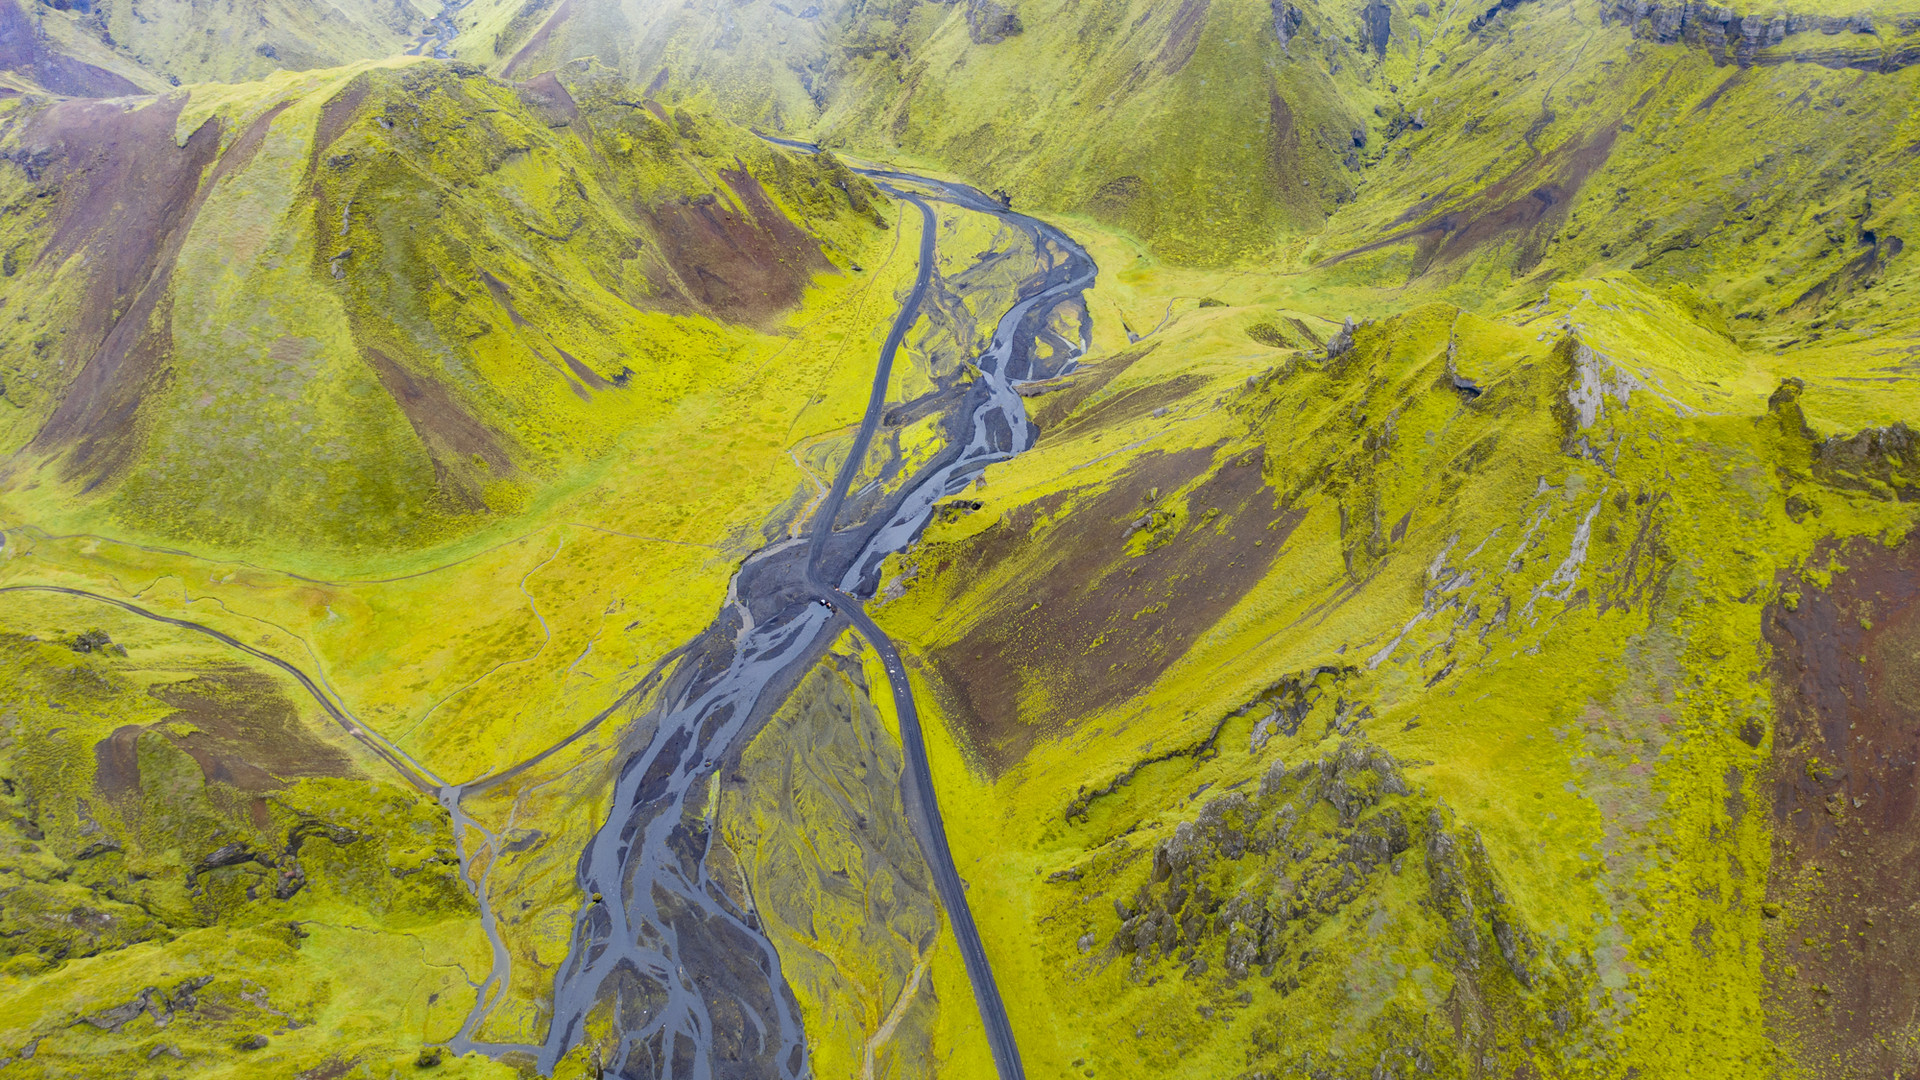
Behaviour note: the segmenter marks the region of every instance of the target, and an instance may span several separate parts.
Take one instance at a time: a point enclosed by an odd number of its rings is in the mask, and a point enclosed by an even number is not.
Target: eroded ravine
[[[529,1053],[547,1075],[587,1033],[589,1016],[606,1017],[619,1038],[600,1061],[607,1075],[658,1080],[728,1076],[796,1080],[810,1071],[798,1004],[782,975],[780,957],[751,911],[741,911],[706,871],[710,824],[705,809],[713,777],[749,740],[850,621],[873,644],[889,671],[904,744],[903,802],[962,951],[1002,1080],[1022,1077],[1018,1051],[947,847],[911,694],[893,646],[858,606],[877,589],[882,560],[914,542],[941,499],[963,491],[987,465],[1027,449],[1036,437],[1016,385],[1064,373],[1085,349],[1090,328],[1083,296],[1097,270],[1083,249],[1051,226],[1012,212],[971,188],[890,172],[865,173],[917,211],[923,224],[919,273],[881,351],[866,414],[808,535],[764,548],[745,560],[714,623],[688,648],[652,697],[649,739],[621,765],[608,816],[579,859],[576,884],[588,900],[576,915],[567,956],[555,974],[550,1027],[540,1047],[487,1044],[474,1039],[505,983],[508,951],[490,924],[496,962],[453,1049]],[[1012,289],[988,346],[944,392],[947,439],[944,448],[880,498],[873,483],[848,496],[885,413],[894,356],[918,320],[934,277],[938,226],[932,203],[994,216],[1030,251],[1035,269]],[[1064,309],[1078,322],[1080,341],[1063,343],[1054,316]],[[453,787],[441,798],[464,835],[463,790]],[[485,882],[469,877],[469,885],[485,899]]]

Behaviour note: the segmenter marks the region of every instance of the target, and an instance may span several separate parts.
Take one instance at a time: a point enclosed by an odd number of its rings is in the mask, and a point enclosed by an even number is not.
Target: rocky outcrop
[[[1887,47],[1871,14],[1845,16],[1788,12],[1741,14],[1728,7],[1690,2],[1660,4],[1657,0],[1617,0],[1601,9],[1604,23],[1628,26],[1636,38],[1666,44],[1685,44],[1707,50],[1717,62],[1747,66],[1797,62],[1817,63],[1827,67],[1889,72],[1920,60],[1920,46]],[[1898,33],[1911,33],[1915,27],[1900,23]]]
[[[1820,483],[1836,489],[1868,493],[1878,498],[1905,502],[1920,500],[1920,438],[1902,421],[1818,440],[1799,402],[1806,389],[1803,379],[1787,376],[1768,399],[1769,414],[1787,437],[1804,441],[1809,446],[1811,473]],[[1797,522],[1818,509],[1798,493],[1787,498],[1787,513]]]
[[[1269,0],[1276,37],[1283,51],[1286,52],[1292,39],[1298,32],[1303,22],[1304,16],[1301,10],[1285,0]]]
[[[165,1028],[179,1012],[190,1012],[198,1007],[198,993],[214,981],[210,975],[185,979],[168,992],[156,986],[148,986],[135,998],[119,1005],[80,1017],[78,1023],[85,1023],[99,1030],[116,1033],[144,1013],[152,1015],[155,1026]]]
[[[1351,739],[1320,759],[1272,766],[1253,796],[1235,792],[1214,799],[1153,849],[1151,877],[1128,902],[1113,903],[1121,923],[1110,939],[1109,956],[1131,956],[1133,978],[1143,981],[1171,962],[1193,978],[1213,972],[1230,986],[1256,973],[1271,980],[1284,959],[1299,961],[1277,980],[1283,990],[1297,987],[1306,941],[1321,924],[1371,894],[1392,874],[1425,873],[1423,906],[1445,925],[1436,958],[1464,974],[1479,974],[1489,963],[1502,967],[1522,988],[1535,985],[1539,949],[1495,881],[1487,854],[1476,835],[1451,828],[1438,808],[1419,809],[1397,764],[1384,752]],[[1228,883],[1251,880],[1255,883],[1227,891]]]
[[[1321,666],[1299,674],[1286,676],[1262,692],[1236,712],[1235,716],[1258,715],[1249,736],[1249,752],[1257,755],[1274,736],[1291,737],[1298,733],[1303,722],[1321,701],[1338,688],[1342,682],[1358,672],[1352,666]],[[1348,711],[1347,703],[1340,699],[1333,707],[1334,720],[1329,720],[1329,728]]]
[[[1889,72],[1920,62],[1920,42],[1886,39],[1881,32],[1890,28],[1899,39],[1920,33],[1920,20],[1907,17],[1884,18],[1878,23],[1867,13],[1842,16],[1788,11],[1742,14],[1729,7],[1683,0],[1678,3],[1662,3],[1657,0],[1611,0],[1600,8],[1603,25],[1628,27],[1636,39],[1667,45],[1681,44],[1706,50],[1718,65],[1761,66],[1793,62],[1814,63],[1831,68]],[[1497,0],[1468,23],[1469,33],[1479,32],[1529,0]]]
[[[1384,57],[1387,46],[1391,39],[1391,9],[1384,0],[1370,0],[1362,12],[1362,17],[1365,35],[1365,44],[1371,46],[1378,56]]]
[[[992,0],[968,0],[967,19],[971,40],[976,44],[996,44],[1022,33],[1024,29],[1017,12]]]
[[[1876,35],[1871,15],[1836,16],[1787,13],[1740,15],[1729,7],[1683,2],[1666,6],[1653,0],[1618,0],[1611,9],[1603,8],[1603,18],[1631,26],[1636,36],[1666,43],[1694,41],[1720,45],[1739,43],[1752,48],[1781,44],[1789,34],[1814,31],[1827,35],[1846,33]]]
[[[1904,423],[1896,422],[1889,427],[1868,429],[1849,436],[1839,435],[1827,439],[1814,446],[1814,474],[1824,483],[1842,489],[1863,491],[1902,501],[1920,500],[1920,442]]]
[[[1513,10],[1526,0],[1499,0],[1497,2],[1475,17],[1470,21],[1468,27],[1469,33],[1474,33],[1491,24],[1504,12]]]
[[[1329,360],[1338,358],[1351,350],[1353,343],[1353,335],[1356,327],[1351,315],[1345,319],[1341,330],[1326,344],[1326,355]]]

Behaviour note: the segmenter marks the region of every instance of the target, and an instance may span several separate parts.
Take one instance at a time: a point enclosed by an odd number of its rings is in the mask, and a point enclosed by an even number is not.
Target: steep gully
[[[902,800],[962,954],[1001,1080],[1023,1080],[1018,1050],[946,840],[913,694],[897,650],[861,606],[877,587],[883,558],[910,546],[931,517],[938,500],[963,491],[987,466],[1031,447],[1036,435],[1015,386],[1063,374],[1086,349],[1090,325],[1082,297],[1098,270],[1085,250],[1052,226],[1013,212],[972,188],[883,170],[859,170],[918,211],[923,225],[917,280],[885,339],[862,423],[808,536],[762,549],[744,561],[720,616],[700,638],[667,655],[614,703],[561,743],[500,773],[465,784],[449,784],[353,717],[336,695],[296,665],[207,626],[85,590],[41,585],[0,587],[0,592],[59,593],[115,606],[137,616],[212,638],[288,672],[336,724],[449,812],[467,883],[481,900],[481,923],[492,945],[492,964],[452,1050],[532,1056],[546,1075],[581,1037],[588,1012],[608,1001],[622,1040],[606,1074],[637,1080],[703,1080],[716,1076],[796,1080],[808,1073],[803,1028],[775,952],[751,912],[739,912],[705,871],[708,838],[701,803],[720,764],[745,744],[848,622],[876,649],[887,671],[905,757]],[[464,796],[504,782],[557,752],[657,687],[653,738],[622,767],[608,819],[581,857],[577,882],[591,900],[576,919],[569,955],[556,976],[550,1032],[541,1046],[484,1042],[473,1037],[505,991],[511,959],[468,844],[470,834],[497,841],[462,808]],[[934,273],[937,227],[932,201],[994,216],[1023,235],[1038,267],[1019,287],[948,415],[948,446],[864,516],[846,509],[847,497],[884,416],[894,357],[919,318]],[[1077,305],[1083,340],[1065,343],[1050,325],[1061,304]],[[1044,361],[1033,354],[1043,336],[1057,347]],[[811,153],[812,145],[769,139]]]
[[[609,1015],[620,1042],[602,1067],[606,1075],[649,1080],[725,1077],[799,1078],[810,1071],[798,1006],[782,975],[779,956],[751,911],[740,911],[707,873],[709,782],[746,743],[849,622],[875,648],[889,675],[906,762],[902,800],[960,947],[1001,1079],[1024,1077],[1012,1032],[945,837],[912,692],[896,649],[860,606],[876,590],[883,558],[910,545],[931,517],[937,500],[962,492],[987,465],[1027,449],[1036,437],[1015,385],[1063,373],[1086,348],[1084,294],[1097,272],[1087,253],[1058,230],[1009,210],[974,189],[893,172],[862,170],[890,194],[917,209],[923,225],[917,279],[881,350],[867,410],[808,536],[764,548],[742,563],[721,614],[658,685],[650,740],[620,769],[608,818],[581,855],[576,880],[590,900],[576,916],[568,957],[556,972],[548,1037],[539,1047],[479,1042],[474,1037],[504,984],[508,953],[487,912],[483,920],[494,942],[495,964],[453,1049],[528,1053],[545,1074],[583,1037],[589,1014]],[[946,447],[886,499],[847,499],[883,418],[895,354],[919,318],[934,274],[937,230],[933,201],[994,216],[1023,235],[1038,267],[1020,286],[967,383],[955,386]],[[1061,304],[1077,304],[1083,340],[1040,361],[1033,349]],[[442,790],[458,836],[475,826],[460,807],[467,785]],[[485,881],[469,881],[484,897]]]

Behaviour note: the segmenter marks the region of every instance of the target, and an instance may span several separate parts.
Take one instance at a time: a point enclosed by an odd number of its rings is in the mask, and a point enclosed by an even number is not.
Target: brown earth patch
[[[1185,67],[1196,50],[1210,5],[1210,0],[1183,0],[1169,24],[1165,41],[1155,58],[1155,63],[1163,67],[1167,76],[1175,75]]]
[[[312,154],[309,166],[309,175],[313,174],[329,149],[359,115],[372,86],[371,75],[363,74],[354,78],[338,93],[324,104],[316,124]]]
[[[1117,428],[1149,415],[1156,409],[1171,405],[1203,388],[1209,382],[1205,376],[1186,374],[1162,381],[1139,385],[1118,392],[1066,417],[1052,432],[1058,438],[1084,429]]]
[[[553,30],[570,19],[572,5],[570,0],[562,0],[553,12],[522,48],[518,50],[501,72],[501,78],[512,78],[523,64],[530,60],[546,45]]]
[[[139,777],[137,743],[140,735],[148,729],[146,725],[124,725],[95,745],[96,766],[95,786],[103,795],[116,800],[135,795],[139,792]]]
[[[1298,131],[1291,109],[1276,88],[1271,88],[1269,105],[1269,152],[1275,196],[1280,203],[1317,225],[1325,219],[1317,199],[1304,183],[1307,170],[1303,162]]]
[[[1115,354],[1111,357],[1080,367],[1069,377],[1071,381],[1064,389],[1048,396],[1036,405],[1030,405],[1030,419],[1044,434],[1064,418],[1071,416],[1084,402],[1137,362],[1153,352],[1159,343],[1153,342]]]
[[[63,470],[69,480],[85,479],[89,489],[125,469],[141,441],[137,414],[143,402],[163,390],[171,376],[170,275],[176,255],[206,194],[201,179],[219,151],[221,129],[217,120],[205,122],[180,147],[174,144],[174,126],[185,97],[172,97],[135,103],[70,100],[58,103],[34,117],[22,142],[40,175],[57,185],[60,193],[49,240],[35,262],[57,264],[85,252],[89,269],[76,315],[63,340],[65,359],[80,369],[31,446],[46,454],[72,448]]]
[[[433,461],[442,492],[472,506],[483,505],[469,477],[471,459],[478,455],[495,477],[507,477],[516,471],[510,456],[493,433],[465,409],[442,383],[426,375],[410,371],[376,348],[367,347],[362,353],[391,397],[405,415]]]
[[[1544,255],[1546,242],[1565,218],[1587,178],[1607,161],[1619,128],[1611,124],[1581,144],[1570,142],[1524,166],[1489,188],[1465,206],[1406,229],[1333,256],[1321,265],[1328,266],[1387,246],[1412,241],[1417,245],[1410,278],[1419,277],[1435,266],[1459,262],[1479,249],[1517,235],[1521,245],[1514,264],[1517,275],[1530,271]]]
[[[832,268],[816,241],[792,222],[773,203],[757,179],[742,167],[719,172],[741,203],[742,211],[738,213],[710,195],[667,202],[645,210],[659,239],[666,262],[685,287],[691,300],[712,314],[736,322],[763,324],[797,302],[815,272]]]
[[[595,390],[604,390],[613,388],[616,384],[600,375],[590,367],[565,350],[556,348],[556,350],[568,366],[578,378]]]
[[[185,681],[153,687],[147,693],[176,710],[163,724],[188,723],[198,730],[183,735],[161,732],[195,760],[206,779],[256,793],[284,788],[289,778],[326,776],[351,777],[361,775],[346,753],[314,736],[301,721],[297,709],[273,678],[240,666],[219,666]],[[140,786],[137,743],[143,734],[162,725],[126,725],[96,744],[95,788],[115,800],[138,793]]]
[[[1034,536],[1036,521],[1058,510],[1056,505],[1030,504],[943,558],[939,569],[966,579],[980,577],[1010,558],[1023,561],[1023,587],[1010,591],[955,644],[933,651],[930,657],[950,696],[949,707],[995,775],[1021,759],[1037,738],[1060,734],[1077,718],[1141,693],[1265,574],[1301,515],[1284,507],[1263,479],[1261,449],[1238,452],[1215,464],[1213,448],[1147,454],[1107,488],[1088,498],[1060,525]],[[1185,498],[1185,522],[1147,524],[1147,550],[1129,556],[1128,539],[1174,498],[1150,501],[1151,490],[1171,491],[1200,479]]]
[[[547,71],[517,85],[521,98],[540,119],[550,127],[571,126],[579,117],[578,105],[553,72]]]
[[[188,722],[199,730],[174,740],[198,762],[208,779],[222,781],[251,791],[283,786],[276,778],[358,775],[358,771],[344,751],[315,737],[300,720],[298,709],[273,678],[241,666],[220,667],[187,681],[150,688],[149,695],[178,710],[167,722]]]
[[[1920,834],[1915,833],[1916,763],[1920,763],[1920,547],[1911,535],[1896,548],[1858,541],[1833,552],[1846,566],[1823,591],[1783,577],[1784,590],[1803,589],[1796,606],[1774,605],[1766,613],[1765,634],[1772,651],[1776,725],[1772,750],[1773,849],[1767,892],[1770,912],[1781,917],[1768,923],[1766,1013],[1788,1052],[1814,1075],[1880,1079],[1920,1071],[1920,982],[1912,974],[1920,969]]]
[[[142,89],[122,76],[56,52],[40,37],[33,22],[15,0],[0,0],[0,68],[21,74],[52,93],[73,97],[110,97],[142,94]]]

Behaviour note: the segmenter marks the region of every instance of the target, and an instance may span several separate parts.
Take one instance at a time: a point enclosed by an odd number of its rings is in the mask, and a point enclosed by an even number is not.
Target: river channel
[[[555,976],[552,1024],[536,1058],[545,1075],[581,1037],[590,1012],[610,1008],[620,1043],[604,1064],[605,1075],[639,1080],[707,1080],[712,1077],[793,1080],[809,1075],[808,1051],[797,1003],[782,974],[780,958],[751,913],[738,910],[706,872],[708,833],[701,810],[710,776],[761,727],[806,670],[850,624],[877,649],[887,668],[904,742],[903,802],[966,962],[1001,1080],[1023,1078],[1018,1050],[946,842],[910,687],[892,644],[861,608],[878,586],[882,560],[914,543],[941,500],[962,493],[987,466],[1029,448],[1036,437],[1017,386],[1067,372],[1089,345],[1084,295],[1098,272],[1089,255],[1062,232],[964,186],[878,169],[863,174],[921,216],[919,272],[881,350],[864,419],[808,534],[764,548],[743,561],[717,619],[682,656],[657,692],[653,737],[621,766],[609,815],[579,859],[577,885],[590,900],[575,921],[568,955]],[[938,315],[925,304],[935,278],[939,206],[996,217],[1015,235],[1034,268],[1003,301],[989,343],[944,395],[946,445],[910,475],[850,492],[884,417],[896,354],[918,320]],[[1062,339],[1054,315],[1070,304],[1082,340]],[[460,791],[442,793],[458,824]],[[960,274],[937,284],[965,293]]]

